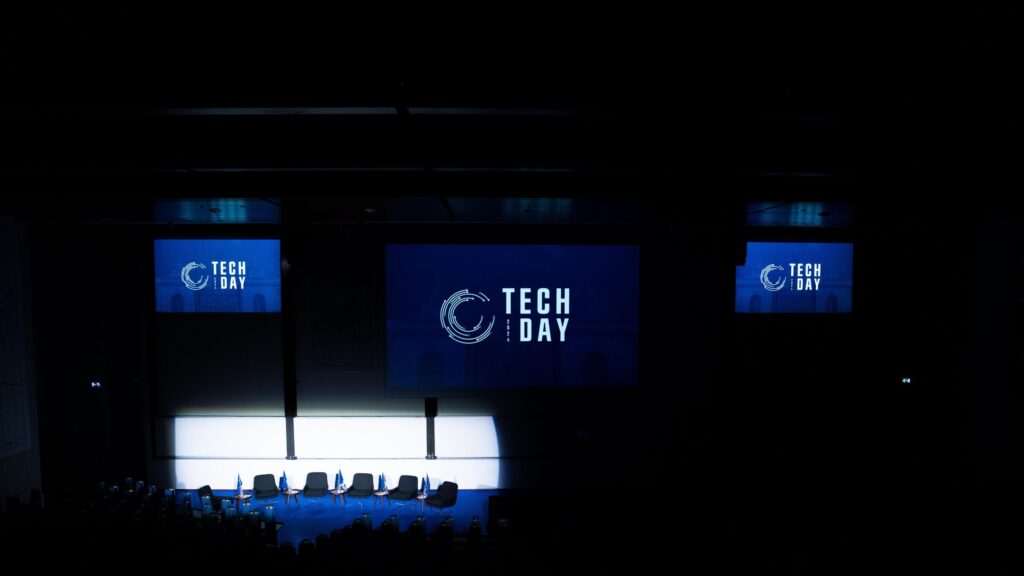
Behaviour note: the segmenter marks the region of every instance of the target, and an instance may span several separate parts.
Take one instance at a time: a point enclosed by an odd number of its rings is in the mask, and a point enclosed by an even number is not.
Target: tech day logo
[[[189,290],[198,291],[206,287],[208,282],[209,277],[207,275],[203,275],[200,281],[196,282],[191,279],[190,274],[195,268],[206,269],[205,264],[194,262],[190,262],[181,269],[181,280]]]
[[[464,303],[473,301],[490,302],[489,298],[482,292],[476,293],[469,292],[467,288],[453,294],[443,302],[440,312],[440,321],[442,326],[447,332],[451,339],[462,344],[475,344],[483,341],[491,334],[495,321],[495,316],[493,315],[487,327],[483,329],[484,315],[480,316],[476,324],[471,328],[466,328],[461,324],[456,316],[456,309]]]
[[[241,260],[237,261],[211,261],[213,281],[213,290],[244,290],[244,285],[246,281],[246,261]],[[203,263],[192,261],[182,267],[180,274],[181,279],[186,288],[193,291],[198,291],[207,287],[210,276],[205,274],[197,281],[192,276],[196,269],[206,270],[207,266]]]
[[[569,323],[571,288],[537,288],[502,288],[505,306],[505,342],[513,342],[513,330],[517,329],[516,342],[565,342]],[[439,317],[441,324],[452,340],[462,344],[477,344],[491,336],[497,316],[492,315],[485,327],[485,314],[477,317],[473,326],[468,328],[458,319],[456,309],[467,302],[480,302],[485,309],[494,309],[490,299],[482,292],[470,292],[467,288],[454,293],[442,302]],[[512,320],[515,313],[517,321]]]
[[[822,274],[822,263],[788,263],[790,273],[787,277],[784,267],[773,263],[769,264],[762,269],[760,275],[760,280],[764,288],[770,292],[776,292],[789,285],[789,290],[806,291],[819,291]]]

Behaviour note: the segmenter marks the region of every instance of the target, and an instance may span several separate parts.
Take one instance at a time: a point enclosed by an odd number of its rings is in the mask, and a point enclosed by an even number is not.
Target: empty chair
[[[328,489],[328,480],[326,472],[311,472],[307,474],[306,483],[302,493],[305,498],[326,496]]]
[[[416,496],[418,489],[417,487],[418,481],[417,477],[409,475],[401,475],[399,481],[398,486],[388,492],[391,499],[404,500],[411,500]]]
[[[436,494],[427,497],[425,500],[426,505],[438,508],[442,508],[454,506],[457,500],[458,491],[458,487],[457,483],[445,481],[440,485]]]
[[[203,496],[209,496],[211,500],[211,506],[214,512],[221,510],[221,505],[224,500],[231,500],[231,497],[225,497],[215,496],[210,486],[208,485],[204,485],[198,489],[198,496],[201,503]]]
[[[255,498],[260,499],[277,497],[279,494],[274,475],[272,474],[262,474],[254,477],[253,488],[253,493]]]
[[[369,497],[375,491],[372,474],[366,473],[358,473],[354,475],[352,484],[346,492],[346,495],[352,497]]]

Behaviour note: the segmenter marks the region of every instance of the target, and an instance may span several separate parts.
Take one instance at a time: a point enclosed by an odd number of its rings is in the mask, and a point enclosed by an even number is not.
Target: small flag
[[[383,474],[379,474],[378,479],[378,486],[377,490],[379,491],[383,491]]]
[[[342,485],[344,485],[344,477],[339,467],[338,475],[339,483],[339,487]]]
[[[424,494],[425,492],[425,478],[421,478],[421,483],[419,492],[421,493],[419,494]]]
[[[281,489],[283,491],[287,491],[288,489],[288,484],[287,479],[286,472],[283,471],[280,483]]]
[[[425,478],[425,493],[429,493],[430,489],[430,485],[429,474],[427,474]]]
[[[237,477],[237,491],[238,495],[242,495],[242,482],[239,474]]]
[[[335,490],[339,489],[340,485],[340,472],[336,473],[335,477],[334,488]]]

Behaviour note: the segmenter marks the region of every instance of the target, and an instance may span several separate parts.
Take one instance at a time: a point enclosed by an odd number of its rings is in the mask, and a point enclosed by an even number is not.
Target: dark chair
[[[220,511],[222,502],[225,500],[231,500],[231,497],[214,496],[212,489],[209,485],[204,485],[198,489],[197,493],[201,504],[203,496],[209,496],[211,500],[211,504],[213,511]]]
[[[411,500],[416,496],[418,489],[417,487],[418,481],[417,477],[409,475],[403,475],[399,477],[399,482],[397,487],[389,491],[389,497],[394,500]]]
[[[254,477],[253,488],[253,492],[254,498],[260,499],[273,498],[278,496],[279,494],[274,475],[272,474],[262,474]]]
[[[352,484],[346,492],[346,496],[359,498],[364,497],[368,497],[374,493],[375,489],[372,475],[368,473],[358,473],[354,475]]]
[[[457,483],[445,481],[440,485],[436,494],[428,496],[425,500],[426,505],[438,508],[442,508],[454,506],[457,500],[458,491],[458,487]]]
[[[328,490],[328,481],[327,474],[323,472],[311,472],[307,474],[306,483],[302,493],[305,498],[314,497],[321,497],[326,495]]]

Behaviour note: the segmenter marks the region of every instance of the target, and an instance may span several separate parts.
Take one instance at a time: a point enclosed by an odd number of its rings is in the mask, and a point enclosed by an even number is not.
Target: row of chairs
[[[425,505],[441,508],[453,506],[457,502],[458,487],[457,483],[445,481],[438,488],[436,493],[425,498]],[[369,497],[376,492],[371,473],[358,473],[354,475],[352,485],[345,490],[345,495],[349,497],[362,498]],[[303,496],[307,498],[324,496],[329,492],[328,477],[325,472],[309,472],[307,476],[306,483],[302,491]],[[253,488],[253,496],[257,499],[266,499],[278,497],[280,493],[273,474],[262,474],[254,477]],[[393,500],[412,500],[418,493],[418,478],[410,475],[402,475],[396,488],[388,490],[388,497]],[[212,491],[208,485],[199,489],[199,496],[208,495],[215,501],[219,499],[213,496]]]

